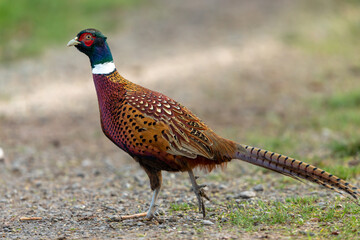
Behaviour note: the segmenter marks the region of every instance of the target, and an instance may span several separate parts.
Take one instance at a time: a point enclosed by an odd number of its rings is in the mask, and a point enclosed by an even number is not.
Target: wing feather
[[[195,158],[198,156],[202,156],[210,159],[214,159],[213,142],[208,134],[208,127],[198,118],[194,115],[185,107],[161,93],[154,92],[145,88],[140,91],[127,91],[125,99],[126,97],[127,102],[148,117],[152,118],[156,121],[160,121],[164,123],[168,126],[168,130],[162,132],[164,138],[169,142],[170,148],[167,152],[175,155],[179,155],[191,158]]]

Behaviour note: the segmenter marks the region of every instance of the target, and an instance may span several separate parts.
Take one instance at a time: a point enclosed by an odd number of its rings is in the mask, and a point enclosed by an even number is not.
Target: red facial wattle
[[[91,46],[94,42],[95,38],[92,34],[88,33],[86,33],[82,34],[79,38],[79,41],[84,43],[87,47]]]

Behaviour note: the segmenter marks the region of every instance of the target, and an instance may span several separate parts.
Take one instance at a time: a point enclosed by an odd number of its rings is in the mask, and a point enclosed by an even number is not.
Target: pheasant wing
[[[164,125],[168,126],[166,130],[162,131],[162,136],[168,141],[169,145],[168,153],[185,156],[189,158],[194,158],[201,156],[210,159],[214,159],[213,142],[209,136],[212,135],[212,131],[198,118],[194,115],[185,107],[168,97],[160,93],[143,88],[142,91],[128,91],[125,98],[128,103],[143,113],[144,115],[153,119],[164,123]]]

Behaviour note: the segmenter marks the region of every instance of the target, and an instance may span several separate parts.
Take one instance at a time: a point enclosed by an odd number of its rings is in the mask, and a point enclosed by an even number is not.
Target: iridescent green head
[[[105,36],[99,31],[95,29],[89,28],[82,31],[78,33],[76,37],[68,42],[67,46],[74,46],[80,51],[87,55],[90,59],[91,65],[94,68],[95,65],[107,63],[113,61],[112,55],[109,47],[106,41],[107,37]]]

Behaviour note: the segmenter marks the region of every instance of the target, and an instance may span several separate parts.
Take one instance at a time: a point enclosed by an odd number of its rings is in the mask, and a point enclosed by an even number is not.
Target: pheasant
[[[316,183],[339,193],[345,192],[357,199],[360,193],[356,187],[332,174],[307,163],[276,153],[258,148],[234,142],[221,137],[216,134],[202,121],[184,106],[170,98],[158,92],[150,90],[129,81],[120,75],[115,67],[110,49],[107,43],[107,38],[99,31],[95,29],[86,29],[78,33],[76,37],[68,42],[67,46],[74,46],[89,57],[92,69],[93,79],[97,94],[100,114],[101,126],[104,133],[113,143],[126,152],[144,169],[148,176],[153,194],[148,212],[126,216],[124,218],[146,217],[146,219],[153,219],[155,211],[155,204],[162,185],[162,171],[181,172],[188,172],[193,190],[197,198],[199,210],[205,218],[204,198],[208,199],[202,185],[198,185],[192,170],[197,167],[210,172],[216,167],[225,165],[233,159],[239,159],[255,165],[263,167],[298,180],[303,179]]]

